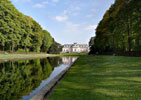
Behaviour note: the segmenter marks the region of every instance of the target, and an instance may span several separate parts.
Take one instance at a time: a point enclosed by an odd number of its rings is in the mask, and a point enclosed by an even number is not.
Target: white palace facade
[[[89,45],[85,44],[79,44],[75,43],[73,44],[65,44],[62,49],[62,53],[88,53],[89,51]]]

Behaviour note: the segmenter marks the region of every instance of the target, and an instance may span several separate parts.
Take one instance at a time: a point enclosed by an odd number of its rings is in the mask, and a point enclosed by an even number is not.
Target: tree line
[[[17,52],[15,51],[24,52],[51,52],[56,53],[56,51],[53,52],[51,48],[53,48],[57,50],[60,50],[59,47],[60,44],[56,42],[47,30],[43,30],[40,24],[30,17],[26,15],[25,15],[20,12],[14,7],[9,0],[0,0],[0,51]]]
[[[115,0],[115,3],[112,5],[111,6],[109,10],[108,9],[96,29],[96,36],[92,38],[91,38],[90,42],[91,48],[90,54],[97,53],[103,54],[106,53],[116,53],[123,54],[125,53],[130,54],[134,52],[136,54],[140,54],[141,56],[141,4],[140,0]]]

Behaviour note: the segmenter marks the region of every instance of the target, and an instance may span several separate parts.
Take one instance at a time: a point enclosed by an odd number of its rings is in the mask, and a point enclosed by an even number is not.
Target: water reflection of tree
[[[50,64],[53,68],[59,65],[60,64],[62,64],[62,59],[61,61],[60,57],[49,57],[48,60]]]
[[[40,85],[41,81],[47,78],[48,78],[51,73],[53,69],[53,68],[50,63],[49,63],[47,59],[37,59],[39,60],[34,60],[28,61],[28,60],[12,62],[1,63],[0,66],[0,100],[17,100],[21,98],[22,96],[27,95],[29,95],[26,93],[29,93]]]

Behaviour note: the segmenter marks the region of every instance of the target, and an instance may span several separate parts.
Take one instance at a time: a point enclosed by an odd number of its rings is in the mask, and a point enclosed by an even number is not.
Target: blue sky
[[[38,22],[43,28],[44,29],[48,30],[55,39],[58,42],[62,44],[70,44],[75,42],[80,43],[88,43],[90,38],[91,37],[95,35],[95,29],[97,25],[102,18],[105,12],[114,2],[114,0],[11,0],[12,2],[19,11],[26,15],[28,15],[30,16]]]

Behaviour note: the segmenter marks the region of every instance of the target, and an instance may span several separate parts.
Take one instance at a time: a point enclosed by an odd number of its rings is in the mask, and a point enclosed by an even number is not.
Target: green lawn
[[[31,58],[35,58],[40,57],[38,58],[43,57],[54,56],[58,56],[60,55],[47,54],[0,54],[0,60],[7,59],[7,60],[12,59],[20,59]]]
[[[60,55],[65,56],[81,56],[88,55],[88,53],[60,53]]]
[[[57,86],[49,100],[141,100],[141,58],[127,57],[107,56],[81,56],[78,60],[72,67],[68,73],[67,73],[63,79]]]
[[[1,54],[0,55],[0,60],[7,59],[7,60],[14,59],[22,59],[31,58],[35,58],[40,57],[38,58],[43,57],[48,57],[52,56],[50,57],[55,56],[78,56],[87,55],[87,53],[68,53],[54,54],[48,54],[42,53],[38,53],[34,52],[36,53],[32,53],[26,54],[27,53],[23,54],[22,53],[20,54],[21,53],[17,54],[19,53],[15,54],[17,53],[9,54],[3,54],[5,53]]]

